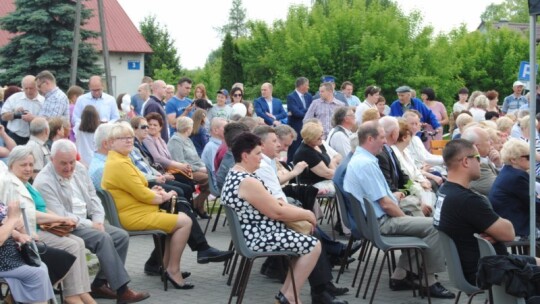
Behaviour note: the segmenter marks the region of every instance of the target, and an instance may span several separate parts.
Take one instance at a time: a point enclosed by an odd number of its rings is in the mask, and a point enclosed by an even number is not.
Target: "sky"
[[[198,0],[194,1],[178,0],[155,0],[147,1],[125,0],[117,0],[137,27],[146,16],[155,15],[157,20],[162,26],[166,26],[177,47],[182,67],[188,69],[193,69],[204,66],[209,53],[221,45],[221,38],[215,29],[227,23],[229,12],[232,5],[232,0]],[[464,23],[470,31],[475,30],[480,23],[480,15],[490,3],[500,3],[504,0],[454,0],[450,1],[428,0],[397,0],[398,4],[407,15],[413,9],[420,10],[424,19],[422,24],[434,26],[436,32],[447,32]],[[243,0],[243,5],[246,10],[247,19],[254,20],[262,20],[270,24],[277,19],[285,19],[290,5],[311,5],[312,0],[274,0],[270,1],[252,0]]]

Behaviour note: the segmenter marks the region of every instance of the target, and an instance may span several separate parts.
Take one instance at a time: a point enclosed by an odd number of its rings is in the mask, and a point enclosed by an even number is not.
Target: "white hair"
[[[77,149],[74,143],[67,139],[61,139],[54,142],[53,143],[51,149],[51,157],[53,157],[59,152],[77,152]]]
[[[110,131],[113,125],[112,123],[105,123],[99,125],[94,134],[94,140],[96,148],[101,148],[103,144],[107,139],[108,141]]]
[[[20,145],[15,147],[10,151],[8,160],[7,161],[7,165],[9,169],[11,169],[14,162],[21,160],[31,155],[33,156],[31,148],[25,145]]]
[[[399,128],[399,124],[397,118],[395,117],[389,116],[385,116],[379,119],[379,123],[383,128],[386,134],[388,135],[392,133],[395,129]]]

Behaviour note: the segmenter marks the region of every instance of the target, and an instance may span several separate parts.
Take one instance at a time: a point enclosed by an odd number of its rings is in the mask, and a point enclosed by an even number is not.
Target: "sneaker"
[[[434,298],[453,299],[455,298],[455,294],[450,291],[443,286],[440,282],[438,282],[428,287],[429,288],[429,292],[431,297]]]

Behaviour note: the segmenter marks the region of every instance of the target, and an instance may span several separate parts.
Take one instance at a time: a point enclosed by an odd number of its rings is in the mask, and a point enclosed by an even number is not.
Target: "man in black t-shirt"
[[[513,241],[515,236],[514,229],[511,222],[498,216],[493,210],[487,198],[470,189],[470,182],[480,177],[480,156],[476,147],[469,141],[462,139],[449,141],[443,152],[443,158],[448,170],[448,181],[440,188],[433,218],[434,225],[437,229],[446,233],[455,242],[461,262],[464,274],[468,282],[475,285],[476,279],[477,266],[480,255],[476,239],[473,234],[478,233],[491,242],[498,254],[507,255],[506,247],[501,242]]]

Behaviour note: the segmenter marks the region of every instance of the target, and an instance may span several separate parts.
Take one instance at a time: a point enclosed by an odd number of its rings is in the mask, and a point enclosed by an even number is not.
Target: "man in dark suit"
[[[274,126],[280,125],[282,120],[287,118],[287,114],[284,109],[281,100],[276,98],[272,98],[272,92],[273,88],[272,84],[268,83],[264,83],[261,87],[261,97],[257,98],[254,102],[255,111],[258,117],[262,117],[267,125]]]
[[[295,152],[302,141],[300,134],[303,124],[304,117],[312,101],[312,95],[308,92],[309,88],[309,80],[305,77],[298,77],[295,84],[296,89],[287,96],[288,124],[290,126],[295,130],[298,135],[296,140],[291,145],[288,150],[287,160],[291,162]]]
[[[162,80],[155,80],[152,85],[152,94],[147,102],[143,106],[143,112],[145,116],[150,113],[155,112],[161,115],[163,120],[163,125],[161,131],[161,136],[164,141],[168,143],[169,137],[169,129],[167,117],[164,109],[160,101],[165,97],[166,83]]]
[[[400,206],[405,212],[410,211],[412,215],[419,216],[431,214],[432,210],[431,206],[423,203],[415,196],[411,195],[407,196],[399,189],[405,189],[410,177],[402,171],[400,163],[397,157],[391,148],[397,141],[399,136],[399,124],[397,118],[389,116],[385,116],[378,121],[385,131],[386,143],[383,147],[382,152],[377,155],[379,166],[385,178],[390,189],[394,195],[400,202]]]

